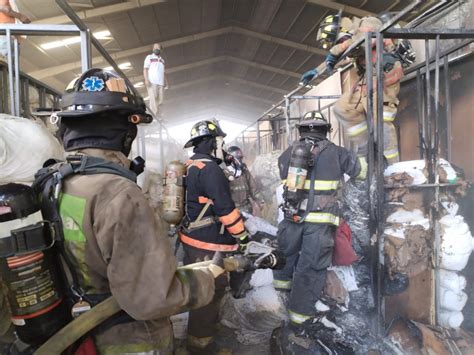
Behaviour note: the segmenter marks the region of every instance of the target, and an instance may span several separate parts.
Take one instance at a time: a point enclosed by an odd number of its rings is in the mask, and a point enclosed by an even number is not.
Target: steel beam
[[[280,69],[275,67],[238,58],[230,56],[220,56],[195,62],[173,67],[165,69],[167,74],[172,74],[178,72],[195,68],[201,66],[212,64],[218,62],[224,61],[228,61],[234,63],[257,68],[292,77],[299,78],[300,74],[291,71]],[[131,77],[131,80],[134,81],[143,79],[143,75]]]
[[[406,28],[398,29],[394,28],[384,32],[384,38],[411,39],[435,39],[439,37],[441,39],[470,39],[474,38],[474,29],[430,29]]]
[[[46,25],[24,24],[0,24],[0,34],[5,35],[8,29],[12,35],[46,36],[48,35],[61,36],[70,36],[79,35],[80,30],[77,26],[73,25]]]
[[[326,52],[318,48],[287,40],[244,29],[236,26],[229,26],[214,30],[186,36],[160,42],[163,47],[170,47],[230,33],[235,33],[260,39],[293,48],[325,56]],[[53,68],[39,70],[29,73],[34,77],[38,79],[42,79],[79,68],[82,66],[80,61],[75,62],[59,65],[58,65]],[[114,60],[116,60],[146,53],[150,51],[152,45],[146,45],[114,53],[110,55]],[[105,60],[100,56],[92,58],[93,65],[101,64]]]
[[[307,0],[308,3],[332,9],[337,11],[341,9],[342,9],[343,13],[348,14],[349,14],[361,17],[368,16],[372,16],[376,15],[375,13],[371,12],[351,6],[346,5],[344,4],[329,0]]]
[[[214,37],[228,33],[232,31],[232,27],[225,27],[219,29],[195,34],[160,42],[163,47],[170,47],[196,41],[207,38]],[[58,65],[53,68],[38,70],[29,74],[38,79],[43,79],[61,73],[77,69],[81,67],[81,63],[77,61],[75,62],[59,65]],[[151,44],[113,53],[112,52],[111,57],[116,60],[150,52],[152,46]],[[100,56],[91,58],[93,65],[104,63],[106,61]]]
[[[327,56],[327,51],[323,50],[319,48],[292,41],[277,37],[249,30],[239,27],[233,27],[233,33],[241,34],[247,36],[252,37],[282,45],[292,48],[298,49],[316,54],[323,56]]]
[[[227,59],[231,62],[264,70],[270,71],[287,76],[294,77],[299,79],[301,75],[298,73],[274,67],[269,65],[258,63],[251,61],[239,58],[228,56]]]
[[[104,16],[115,13],[127,11],[137,8],[161,3],[168,1],[166,0],[132,0],[127,2],[104,6],[98,7],[93,9],[80,11],[76,12],[80,19],[86,20],[97,17]],[[67,15],[61,15],[33,21],[33,24],[59,24],[71,22],[71,21]]]

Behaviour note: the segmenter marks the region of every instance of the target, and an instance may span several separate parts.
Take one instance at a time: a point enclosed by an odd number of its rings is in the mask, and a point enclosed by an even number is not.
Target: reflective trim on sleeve
[[[225,226],[230,225],[237,221],[241,216],[240,212],[238,209],[234,208],[229,214],[222,216],[219,217],[219,219]]]
[[[365,157],[363,157],[359,156],[358,158],[361,168],[360,172],[356,177],[356,179],[360,180],[364,180],[367,176],[368,168],[368,164]]]
[[[367,130],[367,123],[364,121],[347,129],[348,135],[351,137],[357,136]]]
[[[305,218],[305,222],[316,223],[322,223],[333,224],[337,226],[339,225],[339,217],[331,213],[323,212],[310,212]]]
[[[396,112],[383,111],[383,120],[386,122],[391,122],[395,120],[396,116]]]
[[[181,232],[180,231],[179,236],[182,243],[183,243],[199,249],[207,250],[212,251],[225,251],[223,252],[232,251],[236,251],[238,248],[238,244],[229,245],[225,244],[217,244],[204,242],[187,236]]]
[[[226,227],[226,228],[230,234],[231,233],[234,237],[238,238],[247,236],[246,235],[245,227],[243,220],[241,219],[236,223],[231,226]]]
[[[290,321],[296,324],[302,324],[312,318],[311,316],[308,316],[294,312],[288,309]]]
[[[384,150],[384,155],[387,159],[391,159],[395,158],[399,156],[399,153],[397,148],[393,148],[393,149]]]
[[[275,289],[290,290],[292,285],[292,281],[286,280],[278,280],[274,279],[273,281],[273,285]]]

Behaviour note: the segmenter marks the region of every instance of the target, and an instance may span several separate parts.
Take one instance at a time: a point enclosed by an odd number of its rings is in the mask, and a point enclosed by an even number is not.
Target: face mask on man
[[[154,49],[153,52],[155,55],[160,55],[161,51],[160,49]]]

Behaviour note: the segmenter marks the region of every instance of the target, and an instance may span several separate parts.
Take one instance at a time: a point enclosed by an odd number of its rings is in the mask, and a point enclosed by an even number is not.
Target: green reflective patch
[[[66,241],[77,242],[85,242],[86,240],[84,235],[82,231],[82,227],[86,203],[86,199],[74,196],[67,194],[62,194],[60,198],[60,214],[62,219],[64,232]]]
[[[78,274],[80,285],[87,291],[91,291],[88,268],[85,261],[86,238],[83,232],[83,223],[86,204],[86,199],[63,193],[60,197],[59,209],[63,225],[63,229],[65,242],[66,252],[74,265],[75,269],[79,271]]]

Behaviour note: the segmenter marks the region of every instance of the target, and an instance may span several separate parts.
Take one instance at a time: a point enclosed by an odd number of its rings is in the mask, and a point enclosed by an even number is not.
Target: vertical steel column
[[[439,324],[440,304],[441,287],[440,282],[441,278],[440,277],[440,226],[439,221],[440,215],[439,206],[440,208],[439,193],[439,175],[438,171],[439,159],[439,133],[438,129],[439,125],[439,86],[440,46],[440,37],[438,33],[436,37],[435,56],[435,90],[434,94],[435,114],[434,140],[435,142],[433,152],[434,166],[435,172],[434,170],[435,194],[435,204],[433,209],[435,233],[434,260],[435,274],[435,321],[437,325]]]
[[[373,65],[366,65],[367,99],[367,111],[366,118],[368,134],[368,140],[367,144],[368,150],[368,175],[368,187],[372,186],[373,181],[374,163],[374,113],[374,108],[373,101],[374,97],[373,74]],[[373,33],[365,33],[365,63],[372,63],[373,60],[372,55],[372,49],[369,44],[372,40]],[[371,200],[370,187],[367,192],[368,193],[369,209],[372,219],[374,216],[373,211],[375,206],[374,201]]]
[[[440,66],[440,37],[441,36],[437,35],[435,45],[435,70],[434,107],[434,114],[435,112],[434,121],[433,133],[434,149],[433,153],[436,167],[437,165],[438,158],[439,152],[439,84],[440,74],[439,70]],[[437,168],[435,171],[435,175],[437,175]]]
[[[91,54],[91,40],[90,36],[91,36],[89,27],[85,30],[81,30],[80,32],[81,44],[81,62],[82,72],[86,71],[92,67]]]
[[[417,88],[417,99],[418,103],[417,108],[417,114],[418,112],[417,119],[418,126],[419,144],[420,158],[424,160],[425,154],[425,138],[424,129],[425,115],[423,99],[423,85],[420,70],[417,70],[416,80]]]
[[[21,93],[23,113],[25,117],[27,117],[31,115],[30,101],[29,92],[29,79],[25,79],[21,81],[21,89],[22,87]]]
[[[373,100],[374,96],[373,75],[373,66],[370,64],[366,66],[367,100],[367,111],[366,118],[368,134],[368,139],[367,146],[368,150],[367,161],[368,165],[367,176],[367,193],[369,216],[369,234],[373,235],[377,233],[375,221],[376,221],[376,213],[375,215],[376,204],[371,193],[371,187],[373,183],[374,173],[374,110]],[[379,333],[380,329],[381,301],[380,297],[379,276],[379,248],[376,246],[370,248],[371,278],[371,285],[376,308],[376,318],[374,328],[375,333]],[[365,33],[365,63],[373,63],[372,52],[372,48],[370,44],[372,41],[373,33]]]
[[[242,151],[245,151],[245,131],[242,132],[242,138],[241,136],[242,142],[242,148],[241,146]]]
[[[288,146],[290,146],[292,141],[290,123],[290,100],[288,96],[285,96],[285,120],[287,136],[287,142]]]
[[[16,106],[15,103],[13,73],[13,66],[12,49],[11,32],[8,28],[6,31],[7,48],[7,52],[8,72],[9,80],[8,85],[9,85],[10,107],[10,111],[11,115],[15,115],[15,110]]]
[[[163,134],[163,125],[162,121],[158,121],[159,123],[159,139],[160,143],[159,144],[159,148],[160,152],[159,152],[161,166],[161,170],[164,174],[165,165],[164,160],[164,153]]]
[[[137,139],[140,150],[139,149],[140,154],[139,154],[145,161],[146,159],[146,154],[145,135],[146,131],[145,127],[138,125],[138,139]]]
[[[450,87],[449,68],[449,61],[448,55],[444,55],[444,62],[443,69],[444,73],[445,93],[446,118],[447,122],[446,121],[447,129],[447,137],[446,141],[447,147],[447,157],[448,161],[452,161],[452,128],[451,105]]]
[[[377,31],[376,36],[376,57],[377,97],[377,121],[377,137],[376,141],[377,163],[376,173],[377,179],[377,244],[378,242],[377,249],[380,257],[383,257],[384,237],[383,239],[384,213],[384,201],[385,197],[384,188],[384,160],[383,111],[383,80],[384,76],[383,63],[383,34]],[[377,288],[378,302],[376,300],[378,317],[378,334],[384,329],[383,324],[381,283],[383,275],[381,267],[381,261],[379,259],[377,271]]]
[[[1,87],[0,96],[0,112],[2,113],[6,113],[7,109],[7,103],[5,99],[5,95],[7,86],[7,80],[5,74],[5,67],[1,65],[0,80]]]
[[[42,108],[46,107],[46,100],[45,89],[41,87],[39,89],[38,87],[39,101],[39,106]]]
[[[20,105],[20,79],[19,58],[19,46],[18,39],[14,37],[13,45],[14,43],[14,63],[15,85],[15,108],[16,114],[17,116],[21,116]]]
[[[259,155],[261,151],[261,147],[260,130],[260,121],[257,121],[256,133],[257,133],[256,147],[257,155]]]
[[[432,138],[431,100],[431,90],[430,73],[429,64],[430,60],[429,47],[429,40],[425,40],[425,70],[426,94],[425,98],[426,110],[425,122],[426,128],[425,133],[426,131],[425,139],[426,137],[426,153],[427,165],[429,177],[429,183],[434,183],[433,166],[433,147],[431,138]]]

